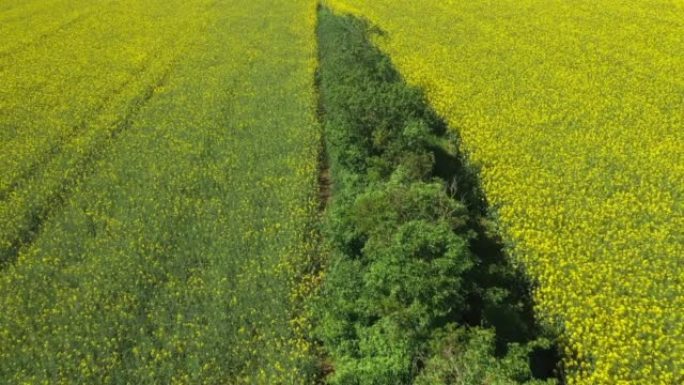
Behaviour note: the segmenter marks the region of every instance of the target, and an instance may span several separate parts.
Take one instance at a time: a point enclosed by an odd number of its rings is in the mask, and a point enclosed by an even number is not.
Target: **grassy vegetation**
[[[684,158],[682,92],[684,73],[684,9],[679,1],[474,1],[435,1],[405,2],[399,7],[396,1],[330,0],[336,9],[365,17],[385,32],[374,39],[392,58],[410,83],[425,88],[432,105],[462,137],[462,149],[481,167],[484,191],[495,210],[512,255],[539,284],[535,296],[540,314],[551,324],[564,328],[566,361],[570,384],[678,384],[684,382],[684,262]]]
[[[325,216],[324,231],[331,257],[317,308],[318,324],[316,333],[329,353],[334,371],[328,379],[331,384],[553,384],[554,361],[550,342],[532,320],[528,286],[503,257],[494,240],[488,236],[485,205],[473,174],[453,151],[455,137],[444,137],[446,126],[426,104],[420,90],[406,86],[387,58],[368,42],[369,27],[357,18],[341,17],[323,8],[319,13],[320,85],[321,108],[333,183],[332,200]]]
[[[0,273],[0,378],[4,384],[289,384],[311,383],[311,361],[303,299],[309,290],[306,272],[313,247],[309,226],[315,213],[315,176],[319,138],[314,108],[315,6],[312,2],[228,1],[100,2],[88,17],[1,58],[2,109],[2,163],[1,231],[3,256],[12,260]],[[0,18],[32,5],[3,3]],[[74,15],[65,10],[64,21]]]

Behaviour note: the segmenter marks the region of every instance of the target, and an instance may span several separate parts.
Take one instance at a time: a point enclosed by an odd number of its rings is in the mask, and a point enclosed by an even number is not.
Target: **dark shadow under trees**
[[[459,138],[431,108],[421,90],[406,84],[387,56],[370,43],[369,36],[383,31],[351,16],[339,16],[321,7],[318,28],[320,68],[316,79],[320,95],[319,113],[323,123],[330,173],[325,182],[333,186],[323,231],[333,253],[318,310],[318,336],[331,357],[334,370],[328,381],[337,384],[467,383],[483,375],[519,384],[562,383],[555,336],[535,321],[530,281],[510,263],[490,216],[490,209],[479,183],[479,173],[458,150]],[[454,380],[453,371],[473,370]]]

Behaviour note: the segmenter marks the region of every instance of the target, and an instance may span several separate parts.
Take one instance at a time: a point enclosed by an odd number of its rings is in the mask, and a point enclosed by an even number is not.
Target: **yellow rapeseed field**
[[[535,294],[538,310],[548,324],[562,326],[569,385],[684,384],[684,4],[680,1],[552,0],[455,1],[330,0],[326,2],[337,10],[366,18],[382,30],[375,41],[388,53],[409,82],[423,87],[434,106],[460,135],[472,163],[480,166],[484,190],[500,222],[512,255],[539,284]]]
[[[15,0],[0,2],[0,384],[311,384],[313,373],[306,300],[317,278],[307,273],[315,241],[310,228],[317,214],[316,175],[320,138],[315,113],[314,73],[316,65],[315,31],[316,4],[312,1],[121,0],[117,1]]]

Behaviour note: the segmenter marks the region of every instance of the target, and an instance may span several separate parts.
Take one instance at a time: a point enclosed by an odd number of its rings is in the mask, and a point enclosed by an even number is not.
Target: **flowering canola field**
[[[478,1],[434,0],[398,3],[390,0],[331,0],[325,2],[338,11],[366,18],[381,30],[375,41],[388,53],[410,83],[423,87],[437,110],[460,135],[471,162],[481,167],[482,184],[514,257],[539,284],[535,294],[538,311],[548,323],[564,329],[565,363],[569,384],[684,384],[684,4],[680,1],[552,1],[530,0]]]
[[[303,272],[312,249],[309,225],[315,212],[316,171],[319,136],[314,109],[315,23],[316,4],[310,1],[110,0],[10,0],[0,2],[0,380],[4,384],[293,384],[310,382],[310,351],[302,302],[309,289]]]

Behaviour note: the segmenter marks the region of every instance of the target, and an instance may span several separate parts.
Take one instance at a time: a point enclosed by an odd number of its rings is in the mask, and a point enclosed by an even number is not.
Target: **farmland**
[[[214,384],[307,382],[308,349],[294,311],[303,288],[298,278],[311,251],[307,231],[314,205],[319,130],[314,115],[313,72],[315,68],[314,4],[305,2],[274,6],[269,2],[163,1],[84,2],[46,1],[2,3],[3,51],[0,61],[2,147],[1,162],[0,250],[4,264],[0,276],[0,382],[10,384]]]
[[[680,0],[621,1],[513,0],[489,1],[293,0],[0,0],[0,384],[152,384],[511,385],[678,385],[684,382],[684,6]]]

